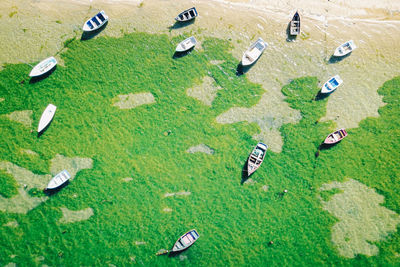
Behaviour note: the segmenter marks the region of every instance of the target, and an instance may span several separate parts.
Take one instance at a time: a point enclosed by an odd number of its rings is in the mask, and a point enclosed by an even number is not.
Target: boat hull
[[[71,177],[67,170],[63,170],[51,179],[47,186],[46,190],[54,190],[59,188],[65,184]]]
[[[261,165],[265,157],[265,154],[268,148],[268,146],[267,145],[262,143],[258,143],[249,156],[247,163],[247,175],[249,176],[257,170]]]
[[[348,135],[345,129],[342,128],[328,135],[324,141],[324,144],[328,144],[329,145],[334,144],[339,142],[343,139]]]
[[[334,91],[343,83],[343,81],[340,77],[339,75],[335,75],[335,76],[331,78],[325,83],[324,84],[321,89],[321,93],[326,94],[332,93]]]
[[[100,28],[108,22],[108,17],[103,10],[91,18],[86,21],[81,29],[85,32],[91,32],[96,30]]]
[[[45,74],[52,70],[57,64],[57,60],[53,57],[50,57],[45,59],[36,65],[31,71],[29,75],[31,77],[37,77]]]
[[[43,112],[39,122],[38,129],[38,133],[42,132],[50,123],[52,120],[55,114],[57,108],[55,105],[51,104],[49,104]]]
[[[177,47],[176,48],[176,52],[183,52],[187,51],[191,49],[197,44],[197,40],[192,36],[179,43]]]
[[[261,56],[268,45],[267,44],[262,38],[258,38],[258,40],[251,45],[247,51],[243,54],[241,64],[243,66],[249,66],[255,63]]]
[[[177,252],[182,251],[188,248],[194,244],[197,240],[199,237],[199,235],[195,229],[192,229],[183,235],[178,239],[174,245],[174,246],[171,251],[173,252]]]
[[[197,11],[195,7],[193,7],[180,13],[175,19],[176,21],[181,22],[189,21],[195,19],[198,15]]]

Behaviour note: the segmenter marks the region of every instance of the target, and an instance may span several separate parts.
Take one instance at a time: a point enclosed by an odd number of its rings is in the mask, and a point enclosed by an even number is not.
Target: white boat
[[[300,16],[298,12],[296,12],[292,19],[290,23],[290,35],[298,35],[300,32]]]
[[[335,76],[331,78],[322,86],[321,93],[330,93],[337,89],[343,82],[339,75],[335,75]]]
[[[339,57],[346,55],[350,53],[355,49],[357,48],[357,47],[353,41],[354,40],[349,40],[351,41],[348,41],[336,48],[335,53],[334,51],[334,56]]]
[[[45,129],[49,124],[52,120],[55,114],[56,110],[57,107],[55,105],[51,104],[49,104],[43,112],[39,122],[38,129],[38,133],[39,133]]]
[[[36,65],[31,71],[29,75],[31,77],[35,77],[40,76],[48,72],[53,69],[56,65],[57,64],[57,60],[53,57],[50,57],[45,59]]]
[[[52,190],[58,188],[68,181],[71,177],[67,170],[63,170],[51,179],[47,186],[46,190]]]
[[[108,17],[103,10],[85,22],[82,28],[84,30],[82,31],[89,32],[94,31],[98,29],[104,25],[108,20]]]
[[[248,176],[249,176],[253,173],[259,168],[263,161],[265,156],[266,150],[267,152],[268,146],[265,144],[260,142],[257,145],[253,150],[251,154],[249,155],[247,167]]]
[[[183,52],[188,50],[195,46],[197,42],[195,38],[195,37],[192,36],[179,43],[177,47],[176,48],[176,52]]]
[[[172,252],[176,252],[184,250],[191,246],[199,237],[199,235],[195,229],[189,231],[183,235],[177,240],[172,249]]]
[[[191,20],[198,16],[198,15],[197,11],[195,7],[190,8],[180,13],[175,19],[177,21],[178,21],[182,22]]]
[[[248,50],[243,54],[242,61],[242,66],[247,66],[252,64],[260,57],[267,46],[267,44],[262,38],[258,38],[258,40],[250,46]]]

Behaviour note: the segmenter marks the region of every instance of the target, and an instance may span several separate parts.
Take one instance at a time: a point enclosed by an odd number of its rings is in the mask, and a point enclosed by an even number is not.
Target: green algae
[[[263,90],[259,85],[250,83],[244,76],[235,76],[237,62],[230,53],[230,43],[214,39],[201,40],[203,51],[194,50],[183,57],[172,58],[174,49],[181,38],[136,33],[119,38],[97,38],[84,42],[76,40],[68,44],[69,49],[61,55],[66,67],[59,67],[47,78],[36,83],[28,83],[27,76],[31,68],[26,65],[8,65],[0,74],[0,96],[8,101],[0,103],[0,114],[6,114],[23,109],[33,110],[34,125],[39,121],[41,111],[50,101],[58,107],[54,120],[45,133],[39,138],[21,125],[1,117],[0,158],[39,174],[49,173],[52,159],[58,154],[93,159],[93,168],[80,171],[75,181],[24,216],[10,212],[0,212],[0,226],[14,218],[19,224],[19,232],[3,228],[0,232],[1,245],[0,264],[36,265],[37,255],[45,256],[41,264],[70,266],[111,264],[119,266],[135,263],[149,266],[202,265],[213,266],[308,265],[397,265],[400,235],[397,231],[389,239],[375,243],[381,252],[375,257],[358,256],[354,259],[347,259],[340,256],[331,240],[331,229],[338,220],[323,209],[315,189],[329,182],[351,177],[376,190],[385,197],[384,207],[399,213],[398,167],[396,163],[400,153],[398,137],[400,77],[387,82],[379,91],[387,105],[380,109],[381,118],[365,119],[357,129],[349,129],[349,136],[336,146],[322,151],[316,159],[315,153],[324,137],[336,128],[332,122],[317,122],[325,114],[327,99],[313,100],[319,89],[317,79],[311,77],[296,79],[282,89],[290,106],[301,111],[302,118],[299,123],[282,125],[280,129],[284,141],[281,153],[268,152],[262,166],[251,178],[253,186],[241,185],[241,174],[248,154],[257,142],[251,138],[260,128],[254,123],[217,124],[215,118],[233,106],[251,107],[258,103]],[[201,236],[197,243],[179,257],[154,257],[161,248],[170,248],[181,234],[195,227]],[[211,76],[220,89],[210,108],[185,94],[187,89],[200,85],[205,76]],[[155,104],[139,106],[130,110],[121,110],[110,105],[116,96],[149,91],[155,98]],[[87,220],[63,225],[57,223],[62,217],[61,207],[71,210],[83,210],[90,206],[95,214]],[[185,151],[194,144],[206,144],[215,150],[213,157],[202,153],[189,154]],[[23,157],[19,151],[23,148],[37,152],[41,157]],[[187,193],[167,198],[171,192]],[[260,190],[260,185],[268,184],[268,191]],[[123,181],[126,176],[133,179],[128,183]],[[216,65],[210,62],[216,60],[223,63]],[[137,241],[146,242],[138,247]],[[280,193],[288,188],[286,195]]]

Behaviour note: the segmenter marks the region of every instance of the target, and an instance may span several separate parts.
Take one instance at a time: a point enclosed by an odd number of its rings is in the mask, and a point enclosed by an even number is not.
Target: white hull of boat
[[[248,50],[243,54],[242,61],[242,66],[248,66],[254,63],[260,57],[267,46],[267,44],[262,38],[258,38],[258,40],[250,46]]]
[[[248,159],[247,170],[248,176],[249,176],[257,170],[261,165],[265,157],[265,154],[268,148],[268,146],[262,143],[258,143],[251,153]]]
[[[36,65],[31,71],[29,75],[31,77],[35,77],[40,76],[48,72],[56,66],[57,62],[57,61],[54,57],[50,57],[45,59]]]
[[[55,105],[51,104],[49,104],[43,112],[39,122],[38,129],[38,133],[39,133],[45,129],[49,124],[52,120],[55,114],[57,108]]]
[[[350,53],[355,49],[357,48],[357,47],[353,41],[354,40],[351,40],[343,44],[336,48],[335,53],[334,51],[334,56],[339,57],[344,56]]]
[[[322,86],[321,93],[330,93],[337,89],[343,82],[339,75],[337,75],[331,78]]]
[[[175,20],[180,22],[189,21],[197,17],[198,15],[197,11],[195,7],[194,7],[180,13],[175,19]]]
[[[100,28],[108,21],[108,17],[103,10],[85,22],[82,28],[84,32],[91,32],[96,30]]]
[[[68,181],[71,177],[67,170],[63,170],[51,179],[47,186],[46,190],[50,190],[55,189],[61,186]]]
[[[199,235],[195,229],[192,229],[183,235],[177,240],[172,249],[172,252],[176,252],[184,250],[191,246],[195,242],[196,242],[199,237]]]
[[[179,43],[177,47],[176,48],[176,52],[183,52],[187,51],[192,48],[197,44],[196,38],[192,36]]]

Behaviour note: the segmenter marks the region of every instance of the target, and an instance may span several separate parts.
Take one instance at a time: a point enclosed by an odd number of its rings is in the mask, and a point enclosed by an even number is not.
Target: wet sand
[[[273,118],[283,122],[298,121],[300,117],[298,111],[289,108],[281,92],[281,87],[295,78],[306,76],[317,76],[321,85],[332,76],[339,74],[344,81],[343,85],[329,97],[326,116],[323,120],[334,120],[338,127],[356,127],[361,120],[370,116],[378,116],[378,108],[384,104],[376,90],[386,81],[400,74],[400,56],[398,51],[400,40],[400,2],[392,1],[366,0],[349,1],[291,0],[283,2],[271,0],[239,1],[208,0],[200,1],[167,1],[163,0],[141,1],[121,1],[113,0],[89,1],[85,0],[65,1],[41,0],[37,1],[5,0],[0,8],[0,22],[3,26],[0,36],[0,64],[10,63],[35,62],[52,55],[57,55],[63,48],[63,43],[70,38],[80,38],[82,23],[101,9],[105,9],[110,18],[107,28],[97,36],[111,36],[116,37],[135,31],[166,34],[173,36],[192,33],[201,42],[207,36],[230,40],[233,46],[232,53],[240,62],[243,51],[260,36],[269,44],[263,56],[245,75],[253,82],[261,84],[265,91],[261,101],[265,111],[259,125],[267,125],[259,135],[268,138],[268,143],[282,143],[278,128],[280,123],[267,123]],[[174,18],[180,11],[195,5],[200,15],[194,23],[181,28],[170,28],[174,23]],[[329,59],[337,46],[350,39],[354,40],[358,47],[350,56],[336,63],[330,63]],[[297,9],[302,16],[302,34],[294,41],[287,42],[286,27]],[[231,109],[232,117],[225,122],[236,122],[238,117],[246,117],[246,113],[237,117]],[[280,145],[272,150],[280,151]]]

